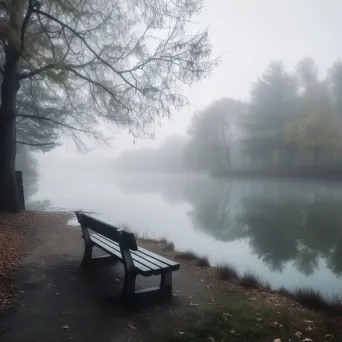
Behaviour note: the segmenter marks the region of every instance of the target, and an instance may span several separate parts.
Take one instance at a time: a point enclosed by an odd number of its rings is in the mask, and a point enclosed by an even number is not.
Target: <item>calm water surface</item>
[[[165,237],[174,242],[178,250],[190,249],[199,254],[208,256],[212,264],[227,262],[234,265],[241,272],[251,270],[269,282],[275,289],[284,286],[293,289],[300,287],[309,287],[321,290],[326,296],[342,292],[342,183],[303,181],[230,179],[218,180],[203,176],[181,175],[133,174],[129,175],[115,174],[111,172],[85,170],[73,173],[56,170],[43,175],[38,181],[26,180],[26,193],[28,197],[28,207],[42,209],[64,208],[69,210],[80,209],[97,213],[101,218],[114,224],[127,223],[140,233],[146,233],[152,237]]]

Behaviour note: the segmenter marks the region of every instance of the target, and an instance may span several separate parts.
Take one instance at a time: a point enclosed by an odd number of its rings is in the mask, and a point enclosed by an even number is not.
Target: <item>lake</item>
[[[26,179],[27,208],[44,210],[59,209],[92,211],[101,218],[114,224],[127,223],[135,230],[153,237],[165,237],[173,242],[178,250],[191,250],[201,255],[207,255],[212,265],[227,262],[235,266],[239,272],[252,271],[270,283],[274,289],[284,286],[290,289],[301,287],[308,287],[318,289],[328,296],[342,292],[342,183],[335,182],[284,180],[213,179],[207,176],[191,175],[131,174],[116,174],[105,167],[96,171],[92,168],[69,172],[57,170],[44,173],[38,180]]]

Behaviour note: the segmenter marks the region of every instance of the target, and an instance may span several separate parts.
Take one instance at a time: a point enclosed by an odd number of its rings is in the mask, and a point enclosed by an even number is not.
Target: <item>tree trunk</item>
[[[3,79],[1,86],[0,124],[0,211],[4,211],[17,212],[20,207],[15,172],[16,142],[16,105],[17,95],[20,85],[17,71],[17,67],[19,56],[19,52],[13,47],[8,46],[5,51],[6,55],[6,63],[5,63]]]

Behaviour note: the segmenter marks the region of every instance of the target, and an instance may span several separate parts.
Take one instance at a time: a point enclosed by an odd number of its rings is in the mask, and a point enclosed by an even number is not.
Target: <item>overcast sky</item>
[[[201,15],[195,19],[198,24],[199,28],[209,27],[214,56],[222,55],[220,64],[209,78],[193,86],[190,90],[185,91],[192,105],[180,112],[176,112],[172,121],[164,120],[162,127],[156,127],[156,141],[137,141],[133,145],[133,138],[123,132],[117,133],[113,132],[115,139],[113,143],[113,149],[98,147],[87,154],[89,157],[96,156],[112,157],[124,148],[139,148],[143,146],[156,146],[167,136],[171,134],[184,134],[194,111],[201,109],[215,100],[225,97],[247,100],[249,96],[250,83],[256,80],[272,60],[282,60],[290,69],[303,57],[309,56],[314,57],[323,75],[326,70],[338,57],[342,57],[342,40],[340,36],[342,29],[342,0],[205,0],[205,9]],[[42,160],[48,161],[56,157],[75,156],[75,150],[71,144],[66,144],[45,155]]]

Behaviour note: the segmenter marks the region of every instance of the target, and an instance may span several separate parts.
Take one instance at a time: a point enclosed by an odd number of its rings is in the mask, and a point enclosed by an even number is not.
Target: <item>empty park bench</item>
[[[99,264],[109,264],[116,261],[123,262],[125,273],[125,280],[121,298],[124,304],[134,303],[138,299],[147,295],[157,295],[170,299],[172,296],[172,272],[179,269],[180,265],[177,263],[140,247],[138,247],[134,234],[108,224],[86,214],[81,211],[75,211],[77,218],[81,226],[85,243],[85,250],[82,265],[89,266]],[[161,275],[160,287],[150,288],[139,290],[135,289],[136,275],[148,276],[157,275]],[[92,252],[93,246],[97,246],[110,256],[96,258],[92,257]]]

